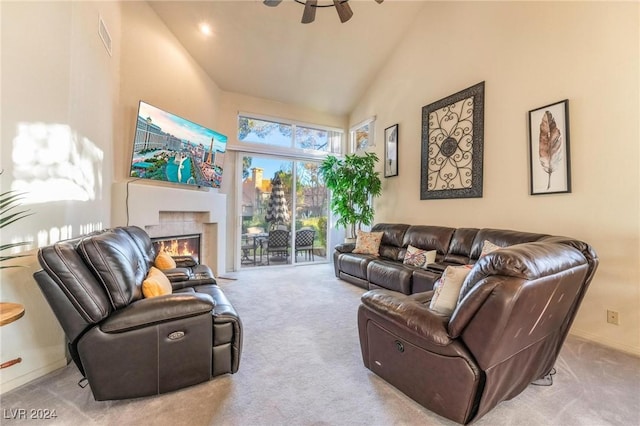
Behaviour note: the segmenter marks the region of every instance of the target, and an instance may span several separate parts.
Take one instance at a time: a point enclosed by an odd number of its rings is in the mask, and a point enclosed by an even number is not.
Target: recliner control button
[[[186,334],[182,331],[176,331],[169,334],[168,337],[171,340],[178,340],[184,337],[185,335]]]

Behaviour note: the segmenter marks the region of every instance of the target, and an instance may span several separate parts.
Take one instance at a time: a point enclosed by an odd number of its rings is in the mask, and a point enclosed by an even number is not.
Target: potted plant
[[[371,225],[374,218],[374,212],[371,202],[371,198],[381,195],[381,184],[379,173],[375,171],[375,166],[378,161],[378,156],[374,153],[367,152],[362,155],[351,154],[342,159],[330,155],[321,163],[320,172],[325,181],[326,187],[332,191],[332,195],[330,207],[332,212],[339,217],[336,224],[340,227],[344,227],[347,231],[347,240],[353,241],[356,236],[356,229],[360,230],[362,225]]]
[[[0,230],[13,223],[31,215],[27,210],[22,210],[16,211],[20,206],[20,202],[23,198],[24,194],[13,191],[8,191],[0,194]],[[3,263],[9,260],[27,256],[20,254],[0,254],[0,269],[15,267],[18,265],[7,266]],[[15,243],[4,243],[0,244],[0,252],[1,252],[30,244],[30,242],[17,242]]]

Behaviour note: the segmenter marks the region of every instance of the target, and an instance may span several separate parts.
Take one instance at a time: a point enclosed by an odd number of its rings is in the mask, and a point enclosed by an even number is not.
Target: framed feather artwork
[[[384,174],[385,178],[389,177],[398,176],[398,123],[386,128],[384,134],[385,138],[384,161]]]
[[[569,121],[568,100],[567,99],[529,111],[530,166],[530,195],[565,193],[571,193],[569,138]]]
[[[422,199],[479,198],[483,195],[484,84],[483,81],[471,87],[423,107],[422,112],[421,183],[420,194]]]

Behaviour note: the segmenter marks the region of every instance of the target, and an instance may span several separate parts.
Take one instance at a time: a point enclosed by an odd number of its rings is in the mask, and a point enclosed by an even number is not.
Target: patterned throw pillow
[[[407,265],[414,266],[426,269],[428,264],[434,263],[436,258],[437,250],[426,251],[410,245],[407,248],[407,249],[403,263]]]
[[[480,255],[480,259],[481,258],[486,255],[503,247],[494,244],[486,239],[483,244],[482,250]]]
[[[383,232],[367,232],[359,230],[358,229],[355,249],[351,252],[362,254],[368,254],[378,256],[379,247],[382,238]]]
[[[472,268],[471,264],[461,266],[448,266],[439,280],[439,285],[433,286],[435,290],[429,308],[443,315],[451,315],[457,304],[459,294],[463,283]]]

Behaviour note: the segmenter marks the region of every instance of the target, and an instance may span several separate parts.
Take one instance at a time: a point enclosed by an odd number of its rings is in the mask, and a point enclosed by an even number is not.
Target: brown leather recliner
[[[462,424],[477,420],[502,401],[514,398],[531,383],[545,376],[551,371],[583,297],[598,265],[596,253],[585,243],[560,237],[548,237],[542,241],[519,244],[501,249],[479,259],[465,281],[456,307],[450,317],[433,312],[428,306],[434,291],[408,295],[384,289],[371,290],[364,294],[357,314],[362,355],[365,366],[431,411]]]
[[[242,326],[236,311],[218,286],[208,266],[184,263],[172,276],[173,294],[144,299],[141,286],[156,256],[151,240],[143,229],[135,227],[120,227],[61,242],[39,249],[38,260],[43,269],[35,273],[34,277],[65,332],[69,353],[82,374],[86,377],[96,400],[124,399],[164,393],[202,382],[220,374],[234,373],[238,370],[242,346]]]

